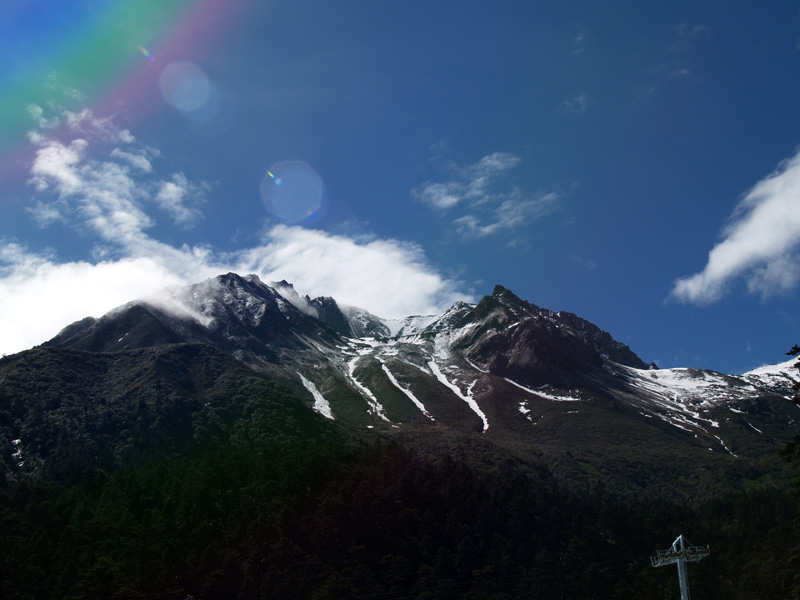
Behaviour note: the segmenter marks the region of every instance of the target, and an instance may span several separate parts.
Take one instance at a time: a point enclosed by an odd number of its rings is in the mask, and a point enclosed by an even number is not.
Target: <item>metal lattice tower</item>
[[[668,550],[657,550],[657,555],[651,558],[651,563],[653,567],[658,567],[670,564],[677,563],[680,584],[681,600],[690,600],[690,597],[685,562],[698,562],[710,554],[710,549],[708,545],[703,547],[694,546],[684,539],[682,535],[679,535]]]

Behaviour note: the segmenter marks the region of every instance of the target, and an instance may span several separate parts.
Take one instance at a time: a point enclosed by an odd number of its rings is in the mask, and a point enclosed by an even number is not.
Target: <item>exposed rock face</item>
[[[286,384],[309,407],[324,417],[365,432],[366,428],[432,448],[464,438],[509,455],[570,481],[589,485],[598,479],[621,490],[676,494],[674,481],[680,477],[689,491],[711,477],[716,485],[743,484],[783,469],[776,452],[794,432],[799,411],[789,400],[797,373],[791,363],[739,376],[689,369],[653,370],[628,347],[594,325],[573,314],[536,307],[499,285],[476,305],[459,302],[440,315],[416,316],[392,321],[381,319],[359,308],[341,307],[333,298],[300,296],[287,281],[266,285],[253,275],[244,277],[230,273],[190,286],[169,289],[159,296],[130,303],[98,319],[85,319],[69,326],[44,346],[93,352],[122,352],[188,342],[212,345],[260,373]]]

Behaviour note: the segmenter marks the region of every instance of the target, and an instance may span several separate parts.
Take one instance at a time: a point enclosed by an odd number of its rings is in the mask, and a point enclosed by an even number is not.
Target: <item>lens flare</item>
[[[163,98],[170,104],[182,112],[189,112],[197,110],[204,106],[208,101],[210,96],[210,82],[204,73],[193,63],[185,62],[173,62],[166,66],[159,79],[159,84]]]
[[[152,62],[153,60],[154,62],[154,58],[149,52],[149,51],[142,46],[138,46],[139,51]]]
[[[286,161],[274,164],[267,171],[262,180],[260,188],[263,201],[268,211],[282,222],[292,224],[319,219],[324,214],[327,200],[325,187],[319,175],[308,165],[301,161]]]
[[[0,71],[0,178],[13,171],[21,154],[30,151],[28,135],[32,123],[26,114],[30,107],[57,104],[66,110],[79,111],[88,107],[97,115],[107,116],[118,112],[122,104],[131,115],[145,119],[163,105],[153,102],[152,90],[158,90],[158,72],[136,57],[139,51],[150,63],[156,61],[149,47],[159,54],[159,63],[167,64],[186,56],[192,56],[228,29],[247,2],[240,0],[108,0],[88,2],[47,2],[47,15],[42,17],[42,2],[10,2],[14,6],[9,12],[6,1],[0,1],[0,21],[3,31],[13,32],[13,53],[3,56]],[[235,105],[222,93],[220,110],[210,120],[204,112],[202,124],[197,126],[203,134],[227,130],[235,117]],[[192,106],[198,102],[184,98],[176,98],[179,104]]]

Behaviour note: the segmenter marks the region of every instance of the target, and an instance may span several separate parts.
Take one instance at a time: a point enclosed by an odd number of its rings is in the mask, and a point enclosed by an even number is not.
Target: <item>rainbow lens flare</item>
[[[210,39],[219,33],[245,0],[95,0],[89,3],[60,2],[48,3],[48,11],[42,11],[39,2],[12,2],[10,6],[0,6],[0,152],[23,150],[27,145],[26,132],[34,126],[29,117],[30,106],[59,106],[66,110],[90,109],[96,114],[105,116],[119,112],[122,105],[129,114],[147,114],[156,104],[158,97],[158,73],[138,57],[140,53],[154,63],[153,50],[159,57],[158,63],[166,65],[183,57],[205,53]]]

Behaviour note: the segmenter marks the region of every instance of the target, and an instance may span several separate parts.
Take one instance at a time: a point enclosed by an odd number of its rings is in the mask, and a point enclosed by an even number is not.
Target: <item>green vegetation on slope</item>
[[[695,544],[711,544],[711,556],[688,569],[695,598],[727,600],[797,598],[797,501],[788,490],[762,489],[688,506],[653,499],[625,500],[600,488],[576,495],[545,474],[523,473],[514,461],[481,470],[467,456],[454,453],[429,456],[395,443],[358,440],[303,405],[290,391],[204,345],[180,345],[127,353],[95,354],[40,349],[0,361],[0,431],[36,463],[36,471],[13,465],[13,443],[3,449],[12,461],[0,490],[0,597],[12,600],[63,598],[198,600],[245,599],[498,600],[552,598],[670,599],[679,596],[674,568],[652,569],[647,558],[681,534]],[[87,389],[77,386],[78,378],[94,381]]]
[[[796,504],[787,493],[761,492],[720,500],[695,509],[651,502],[621,505],[601,492],[580,498],[555,486],[523,476],[511,469],[491,474],[477,472],[458,460],[427,461],[395,445],[344,450],[340,447],[305,445],[278,448],[267,443],[212,444],[195,457],[174,457],[104,473],[92,467],[73,483],[20,482],[0,497],[0,594],[7,599],[52,598],[253,598],[312,599],[385,598],[467,599],[558,598],[676,598],[678,578],[672,569],[652,569],[647,558],[657,547],[666,547],[679,532],[695,543],[711,544],[713,555],[689,569],[694,596],[709,599],[785,598],[796,570],[789,557],[797,539],[788,524],[797,516]]]

